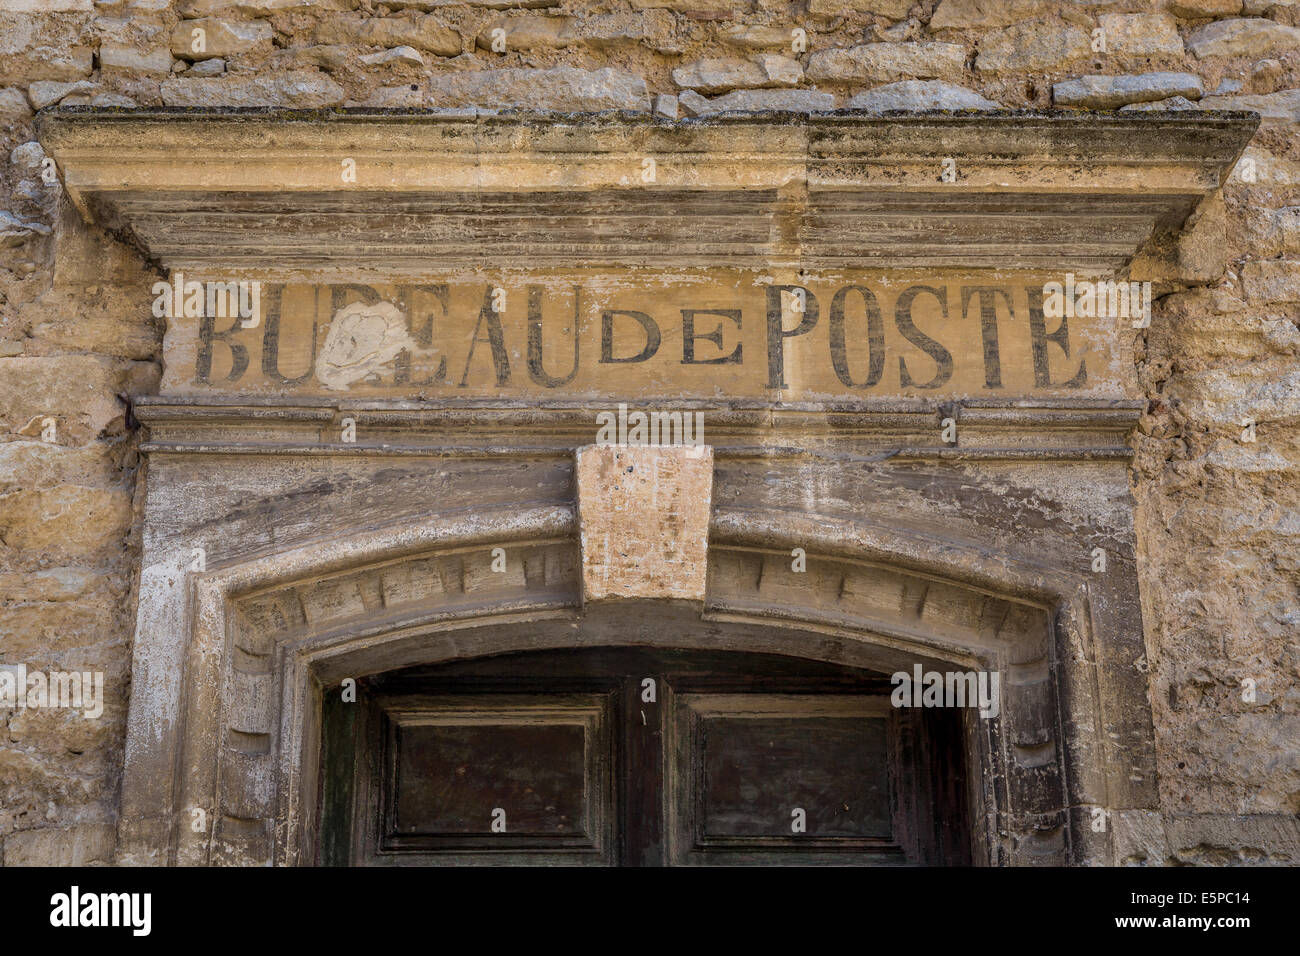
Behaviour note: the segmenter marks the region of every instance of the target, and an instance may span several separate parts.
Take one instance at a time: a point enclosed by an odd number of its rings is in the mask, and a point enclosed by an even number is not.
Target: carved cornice
[[[1259,122],[1254,113],[1040,113],[1015,111],[873,115],[851,111],[814,114],[752,113],[673,121],[642,114],[548,114],[494,111],[109,109],[70,107],[44,111],[38,119],[39,139],[58,164],[70,197],[87,220],[129,233],[165,267],[306,275],[333,272],[412,274],[450,267],[672,265],[869,269],[1041,269],[1109,272],[1124,267],[1140,247],[1180,228],[1201,199],[1219,188]],[[354,164],[355,179],[343,179],[344,161]]]

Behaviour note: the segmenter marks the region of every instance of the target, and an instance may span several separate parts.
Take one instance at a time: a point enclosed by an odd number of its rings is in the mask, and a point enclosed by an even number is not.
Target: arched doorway
[[[888,676],[864,669],[774,654],[637,647],[593,647],[516,653],[388,672],[360,681],[357,697],[326,691],[322,727],[319,862],[328,865],[853,865],[966,864],[971,860],[963,713],[956,710],[893,707]]]

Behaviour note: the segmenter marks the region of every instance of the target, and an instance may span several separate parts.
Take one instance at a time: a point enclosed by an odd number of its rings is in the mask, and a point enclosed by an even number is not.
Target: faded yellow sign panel
[[[1043,286],[1057,277],[888,277],[864,273],[824,275],[781,281],[760,272],[711,270],[702,273],[680,272],[463,274],[387,283],[259,284],[255,290],[256,314],[244,319],[231,308],[186,308],[178,295],[167,334],[164,391],[401,398],[741,398],[789,401],[839,401],[881,397],[1122,396],[1125,392],[1132,327],[1128,316],[1061,315]]]

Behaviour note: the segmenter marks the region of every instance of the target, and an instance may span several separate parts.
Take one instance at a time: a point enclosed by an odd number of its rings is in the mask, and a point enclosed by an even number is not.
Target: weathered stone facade
[[[161,560],[141,572],[142,534],[155,557],[207,534],[225,547],[201,589],[214,613],[249,622],[256,640],[298,642],[305,659],[329,661],[329,623],[353,613],[324,586],[348,573],[363,600],[455,616],[470,595],[387,594],[395,581],[370,567],[485,543],[483,529],[440,520],[406,498],[419,469],[365,459],[338,498],[320,493],[333,474],[326,465],[256,458],[238,488],[199,455],[141,464],[141,419],[158,447],[230,441],[250,419],[180,401],[191,371],[165,362],[195,330],[153,316],[151,288],[168,264],[196,254],[162,214],[146,236],[147,201],[112,219],[100,204],[71,201],[94,185],[37,109],[270,107],[325,110],[344,107],[456,110],[469,123],[493,110],[632,111],[666,124],[733,111],[967,110],[973,142],[993,134],[976,119],[988,110],[1257,111],[1263,121],[1221,190],[1196,184],[1197,208],[1166,247],[1145,248],[1131,275],[1156,283],[1151,326],[1098,348],[1113,376],[1092,379],[1090,396],[1129,402],[1062,425],[1060,408],[1042,413],[1040,441],[1055,448],[1128,446],[1128,452],[1086,463],[958,465],[944,478],[927,463],[817,476],[793,459],[760,468],[758,447],[788,442],[805,453],[859,449],[832,425],[736,418],[718,426],[707,573],[693,538],[683,592],[725,619],[796,603],[793,586],[761,565],[800,535],[827,591],[803,598],[805,624],[871,631],[872,613],[828,624],[846,593],[870,611],[876,593],[914,594],[914,579],[958,567],[968,576],[934,607],[969,660],[995,654],[959,624],[999,582],[1046,607],[1065,607],[1087,588],[1087,546],[1101,541],[1135,581],[1095,587],[1096,622],[1141,614],[1133,666],[1069,644],[1091,628],[1058,623],[1060,647],[1075,647],[1080,669],[1024,706],[1092,714],[1068,692],[1092,685],[1105,743],[1067,726],[1059,739],[1061,775],[1028,797],[987,794],[987,813],[1079,816],[1070,847],[1021,848],[1014,820],[998,859],[1131,863],[1295,863],[1300,853],[1300,560],[1300,191],[1300,5],[1260,0],[1137,2],[934,0],[523,2],[428,0],[54,0],[0,4],[0,113],[6,157],[0,188],[0,664],[105,672],[107,696],[101,719],[55,710],[0,711],[0,851],[5,865],[158,860],[147,787],[122,804],[128,701],[163,700],[167,675],[132,671],[140,591],[171,586]],[[596,591],[583,563],[581,429],[568,420],[546,421],[545,453],[517,468],[533,505],[520,510],[494,466],[447,465],[446,501],[468,506],[479,487],[502,498],[480,502],[528,552],[527,574],[493,583],[497,601],[548,616],[590,597],[650,597],[650,584]],[[297,843],[274,830],[311,822],[250,807],[267,801],[253,733],[219,782],[192,775],[177,790],[222,792],[229,832],[171,842],[175,862],[298,861]],[[942,460],[928,408],[863,419],[861,443],[923,450],[916,461]],[[300,417],[243,436],[249,444],[305,447],[339,426],[345,407],[300,400]],[[945,561],[924,553],[926,535],[873,540],[846,517],[876,497],[891,499],[903,526],[963,542]],[[279,633],[248,593],[250,573],[289,593],[302,576],[321,578],[319,600]],[[395,445],[448,443],[464,422],[354,413]],[[1027,672],[1048,659],[1032,620],[1010,619],[989,646]],[[978,402],[960,411],[979,448],[1003,448],[1020,427]],[[778,115],[769,136],[723,127],[717,142],[760,158],[793,127]],[[347,540],[333,556],[307,550],[308,526],[324,513]],[[373,643],[347,651],[370,668],[417,662]],[[1112,809],[1106,849],[1086,845],[1088,806]],[[984,553],[997,537],[1034,555],[1038,572]],[[1127,241],[1122,226],[1082,229],[1103,257]],[[898,565],[887,586],[855,577],[849,566],[872,560]],[[209,752],[193,721],[179,748],[197,768]],[[296,812],[292,781],[309,768],[286,761],[273,778]],[[793,485],[817,486],[810,499],[765,487],[766,468]],[[285,687],[308,687],[302,661],[272,671]],[[959,368],[963,395],[978,393],[983,365]],[[1085,194],[1101,180],[1096,158],[1075,169]],[[1105,188],[1136,193],[1145,175],[1136,170]],[[743,519],[766,508],[790,517],[769,527]],[[1142,753],[1149,740],[1156,780],[1138,778]],[[176,652],[219,670],[199,644]],[[366,511],[386,492],[401,506],[383,514]],[[145,491],[164,520],[145,528]],[[816,514],[846,515],[845,524],[818,528]],[[749,579],[766,579],[767,594],[741,593]],[[100,154],[95,176],[111,175],[113,154]],[[980,190],[1005,187],[990,166]],[[779,235],[768,252],[795,262]],[[310,714],[301,701],[285,701],[283,714]],[[337,662],[318,665],[335,679],[349,672]],[[222,140],[209,145],[217,179]],[[427,644],[425,661],[454,654]],[[210,684],[244,679],[238,666]],[[818,390],[812,371],[793,385]],[[698,538],[702,515],[683,519]]]

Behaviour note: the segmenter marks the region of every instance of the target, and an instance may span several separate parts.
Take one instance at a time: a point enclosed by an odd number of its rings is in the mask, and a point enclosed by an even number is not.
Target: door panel
[[[380,814],[384,823],[378,851],[422,850],[432,852],[500,853],[515,850],[562,857],[577,852],[611,862],[613,799],[610,772],[610,697],[596,695],[543,697],[534,695],[513,697],[431,697],[383,698],[380,705],[387,743]]]
[[[321,863],[374,865],[564,864],[569,865],[900,864],[935,861],[941,843],[958,863],[966,840],[965,815],[952,799],[964,791],[960,722],[947,715],[896,710],[888,702],[889,684],[880,675],[773,655],[615,649],[520,654],[389,673],[360,683],[362,704],[324,703]],[[921,762],[934,752],[953,762],[940,778]]]
[[[881,695],[834,695],[688,694],[675,697],[670,732],[674,756],[669,764],[667,790],[672,796],[671,859],[680,864],[904,862],[903,849],[895,838],[896,791],[911,785],[910,772],[890,765],[888,739],[889,704]]]

